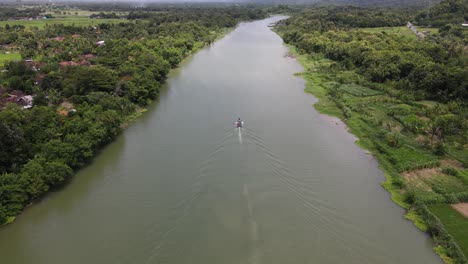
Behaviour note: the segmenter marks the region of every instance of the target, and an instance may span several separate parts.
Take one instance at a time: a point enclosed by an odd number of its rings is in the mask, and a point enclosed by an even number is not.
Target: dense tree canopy
[[[349,69],[354,68],[371,81],[380,83],[389,82],[394,82],[397,87],[412,92],[421,99],[426,98],[445,102],[456,99],[468,100],[468,57],[464,46],[468,44],[467,32],[459,25],[446,25],[440,29],[440,35],[434,35],[422,41],[405,35],[394,36],[382,31],[362,30],[355,29],[362,28],[389,26],[404,26],[410,18],[400,13],[393,12],[367,11],[363,9],[355,8],[356,14],[346,12],[342,15],[342,8],[328,9],[311,9],[298,16],[293,17],[285,21],[282,27],[284,39],[287,43],[291,43],[307,53],[318,53],[323,54],[328,58],[341,62],[343,66]]]

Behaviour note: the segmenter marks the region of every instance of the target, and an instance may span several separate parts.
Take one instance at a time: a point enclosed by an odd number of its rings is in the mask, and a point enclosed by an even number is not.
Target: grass
[[[464,184],[461,180],[453,176],[438,176],[428,180],[427,181],[427,182],[436,193],[443,194],[448,194],[462,192],[468,190],[468,186]]]
[[[452,236],[459,246],[463,252],[465,256],[468,256],[468,219],[463,216],[449,205],[443,204],[438,205],[434,205],[428,206],[431,212],[437,216],[443,224],[445,228]]]
[[[468,185],[468,169],[463,169],[465,170],[458,170],[457,176],[460,180],[464,182],[464,184]]]
[[[15,216],[8,216],[6,222],[2,224],[0,224],[0,227],[3,226],[10,224],[14,222],[16,218]]]
[[[387,155],[389,160],[393,163],[398,171],[401,172],[419,169],[425,168],[438,167],[439,163],[436,157],[427,153],[421,151],[409,145],[404,145],[400,147],[396,148],[387,146],[388,145],[380,144],[378,150],[383,153]]]
[[[0,26],[3,27],[7,24],[11,26],[16,25],[20,25],[24,26],[28,28],[35,27],[42,29],[47,25],[58,24],[68,25],[83,26],[91,26],[100,24],[105,23],[112,23],[129,22],[125,19],[93,19],[86,17],[76,17],[71,16],[64,18],[56,18],[36,20],[20,20],[0,21]]]
[[[126,118],[122,121],[121,128],[126,128],[132,123],[139,119],[147,110],[146,108],[137,108],[133,113],[125,117]]]
[[[425,224],[423,219],[417,214],[415,210],[412,209],[411,208],[405,216],[405,218],[412,221],[417,228],[425,232],[426,231],[428,230],[428,226]]]
[[[21,60],[21,56],[19,52],[12,52],[8,54],[4,53],[0,53],[0,66],[3,66],[5,62],[12,61],[14,61]]]
[[[385,190],[389,192],[391,195],[391,199],[397,204],[403,208],[408,209],[410,208],[410,204],[407,203],[404,195],[401,191],[401,189],[397,187],[394,183],[394,177],[393,177],[387,173],[384,173],[386,180],[381,184]],[[407,218],[410,219],[412,218]]]
[[[323,79],[320,75],[316,73],[321,65],[330,63],[330,60],[324,59],[319,60],[315,60],[310,58],[306,55],[298,53],[295,46],[287,45],[291,55],[292,53],[304,68],[304,72],[299,73],[295,74],[304,78],[306,82],[306,87],[304,91],[313,95],[320,100],[313,106],[320,112],[331,116],[335,116],[342,119],[344,117],[341,110],[337,107],[335,103],[328,98],[327,95],[326,86],[328,83],[323,81]]]
[[[448,256],[445,248],[439,245],[433,248],[434,252],[435,252],[441,257],[444,262],[444,263],[449,264],[454,264],[454,263],[453,259]]]
[[[339,88],[339,90],[343,90],[342,91],[355,96],[362,97],[369,96],[380,95],[383,93],[360,85],[354,84],[342,84]]]

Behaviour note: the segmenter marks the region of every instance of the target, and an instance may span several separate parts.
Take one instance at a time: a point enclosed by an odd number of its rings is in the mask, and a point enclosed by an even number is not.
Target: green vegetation
[[[455,229],[441,224],[466,226],[468,219],[461,217],[453,218],[451,223],[437,213],[430,213],[426,205],[442,204],[453,211],[447,204],[468,202],[468,185],[466,168],[468,164],[468,54],[465,47],[468,43],[468,31],[456,24],[446,25],[436,28],[418,30],[432,32],[422,41],[404,25],[413,19],[408,13],[390,10],[338,7],[319,8],[310,8],[280,23],[276,29],[306,70],[301,74],[307,82],[305,91],[314,94],[321,100],[314,107],[321,112],[342,118],[352,133],[359,138],[359,145],[371,151],[378,160],[388,180],[382,186],[392,194],[392,200],[410,210],[406,218],[413,220],[416,226],[432,235],[437,245],[436,249],[448,262],[452,260],[456,263],[466,263],[466,258],[460,248],[466,247],[467,231],[455,233]],[[444,5],[454,0],[448,0],[440,4]]]
[[[405,216],[405,218],[411,220],[415,225],[417,227],[421,230],[423,231],[427,231],[428,228],[423,219],[418,215],[414,209],[412,209],[408,211],[408,212]]]
[[[421,25],[444,26],[448,24],[459,24],[463,23],[468,20],[468,1],[464,0],[453,0],[449,1],[443,1],[439,4],[431,8],[426,11],[422,12],[416,16],[416,21]]]
[[[17,61],[21,60],[21,55],[17,52],[12,52],[8,53],[0,53],[0,66],[2,66],[5,62],[12,61]]]
[[[338,90],[349,94],[354,96],[361,97],[371,96],[380,95],[382,94],[382,92],[370,89],[366,87],[352,83],[350,84],[341,84],[338,88]]]
[[[116,23],[125,22],[125,20],[119,19],[92,19],[85,17],[67,17],[65,18],[52,18],[48,19],[26,20],[0,21],[0,27],[5,27],[6,25],[13,26],[23,26],[28,28],[35,27],[42,29],[47,25],[62,24],[68,26],[96,26],[102,23]]]
[[[36,7],[28,8],[17,8],[5,6],[0,8],[0,21],[11,19],[16,19],[34,17],[40,16],[40,15],[42,11],[41,9]]]
[[[444,247],[443,247],[439,245],[433,248],[433,249],[442,259],[446,264],[452,264],[454,263],[452,259],[449,256],[448,258],[447,252]]]
[[[465,255],[468,255],[468,238],[466,234],[468,233],[468,222],[465,217],[455,210],[448,205],[444,204],[440,204],[434,205],[429,206],[429,210],[440,219],[443,224],[445,228],[455,239]]]
[[[396,37],[403,37],[401,36],[407,37],[413,39],[417,39],[417,36],[406,26],[401,26],[399,27],[383,27],[363,28],[359,28],[358,31],[370,33],[380,33],[389,35],[393,35]],[[423,32],[429,32],[429,34],[437,34],[438,32],[438,28],[426,27],[417,27],[418,31]]]
[[[110,20],[98,19],[94,27],[87,26],[94,21],[89,18],[63,18],[70,23],[51,24],[33,29],[8,24],[0,28],[0,46],[23,60],[4,62],[0,77],[0,224],[10,223],[26,206],[52,189],[64,184],[72,177],[74,172],[88,163],[102,147],[113,140],[121,130],[144,111],[144,107],[158,97],[159,91],[170,69],[177,67],[182,60],[204,46],[208,45],[242,20],[264,18],[267,14],[260,9],[233,7],[205,8],[187,8],[180,9],[166,9],[163,16],[157,11],[141,14],[145,21],[140,20],[140,13],[132,13],[131,21],[121,20],[117,23],[104,23]],[[73,24],[73,20],[83,22]]]

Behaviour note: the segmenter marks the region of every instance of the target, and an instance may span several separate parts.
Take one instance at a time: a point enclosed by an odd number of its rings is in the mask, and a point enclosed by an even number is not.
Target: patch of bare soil
[[[406,180],[409,184],[413,185],[413,186],[421,188],[427,191],[432,191],[431,187],[424,181],[434,177],[441,174],[441,169],[439,168],[425,168],[427,169],[422,169],[411,171],[405,172],[401,174]]]
[[[468,218],[468,203],[459,203],[457,204],[453,204],[450,206],[459,212],[464,216],[467,218]]]
[[[68,110],[70,110],[74,108],[73,104],[72,103],[68,101],[63,101],[65,102],[62,102],[60,106],[65,109]]]
[[[291,58],[295,58],[296,57],[293,53],[287,52],[286,52],[284,56],[284,57]]]
[[[418,116],[417,115],[418,119],[426,121],[429,121],[431,119],[425,116]]]

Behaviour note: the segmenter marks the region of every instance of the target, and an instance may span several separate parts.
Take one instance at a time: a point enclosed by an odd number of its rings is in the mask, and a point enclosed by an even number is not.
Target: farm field
[[[372,33],[385,32],[386,34],[390,34],[401,35],[410,37],[415,38],[417,38],[415,34],[407,27],[406,26],[402,26],[400,27],[385,27],[365,28],[360,28],[355,30],[357,30]],[[438,33],[438,28],[420,27],[416,26],[417,30],[421,32],[427,31],[431,33],[431,34]]]
[[[72,16],[64,18],[56,18],[37,20],[20,20],[0,21],[0,26],[3,27],[8,24],[9,26],[16,25],[21,25],[29,28],[32,27],[36,27],[40,29],[44,28],[48,24],[59,24],[81,26],[88,26],[97,25],[103,23],[115,23],[126,22],[126,19],[93,19],[86,17]]]
[[[468,219],[463,216],[449,205],[445,204],[439,205],[433,205],[429,206],[430,211],[436,215],[440,219],[444,226],[447,230],[453,237],[465,255],[468,255],[468,237],[465,235],[468,234]]]

